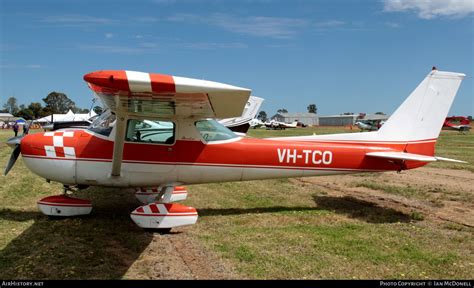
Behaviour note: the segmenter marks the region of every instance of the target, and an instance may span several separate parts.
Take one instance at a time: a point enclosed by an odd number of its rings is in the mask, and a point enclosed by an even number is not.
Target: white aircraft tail
[[[379,130],[376,137],[378,140],[387,141],[417,141],[437,139],[440,133],[443,124],[453,102],[456,94],[465,74],[432,70],[427,76],[401,105],[391,116]]]
[[[256,118],[258,112],[264,100],[263,98],[258,97],[254,96],[250,96],[248,102],[248,103],[244,109],[244,111],[241,117],[244,118],[248,118],[252,119]]]
[[[269,138],[282,141],[322,141],[351,142],[396,143],[405,144],[403,151],[396,155],[393,153],[369,153],[368,156],[408,160],[426,162],[428,158],[431,161],[460,161],[434,156],[436,139],[438,138],[445,119],[448,113],[465,74],[432,70],[418,86],[391,116],[379,130],[375,132],[350,133],[287,137]]]
[[[227,127],[234,127],[242,125],[248,123],[253,119],[255,118],[264,100],[263,98],[258,97],[254,96],[250,96],[241,116],[240,117],[228,118],[223,119],[219,120],[220,123]]]

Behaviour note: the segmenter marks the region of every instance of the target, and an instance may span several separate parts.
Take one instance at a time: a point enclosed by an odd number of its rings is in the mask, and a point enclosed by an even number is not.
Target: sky
[[[308,104],[317,104],[319,115],[330,115],[348,112],[379,112],[392,113],[431,70],[434,65],[440,70],[467,73],[449,115],[474,115],[474,0],[376,0],[372,1],[336,0],[162,0],[124,1],[87,0],[53,1],[0,0],[0,107],[13,95],[21,105],[40,101],[53,91],[66,93],[80,108],[91,108],[93,96],[83,80],[83,75],[96,70],[133,70],[210,80],[252,89],[252,94],[266,99],[262,107],[270,117],[282,107],[291,112],[306,112]]]

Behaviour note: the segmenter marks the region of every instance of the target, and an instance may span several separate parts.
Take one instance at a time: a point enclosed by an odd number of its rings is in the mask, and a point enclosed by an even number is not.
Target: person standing
[[[26,123],[23,125],[23,135],[27,135],[29,131],[29,127],[28,122],[24,122]]]
[[[15,122],[13,126],[13,130],[15,135],[16,138],[18,133],[19,127],[19,126],[17,122]]]

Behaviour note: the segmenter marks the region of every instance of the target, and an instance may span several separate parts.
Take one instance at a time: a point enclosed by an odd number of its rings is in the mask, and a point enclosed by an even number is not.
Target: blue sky
[[[1,0],[0,5],[0,106],[11,96],[15,96],[21,105],[35,101],[40,102],[51,91],[65,92],[79,107],[87,108],[91,106],[92,94],[81,77],[88,72],[113,69],[153,72],[215,81],[253,89],[253,94],[266,99],[262,108],[270,115],[280,108],[285,108],[291,112],[305,112],[308,104],[315,103],[320,114],[327,115],[348,112],[393,112],[435,65],[441,70],[462,72],[468,75],[462,84],[449,115],[474,115],[474,0],[380,0],[376,1],[292,0],[181,0],[117,1],[51,1]]]

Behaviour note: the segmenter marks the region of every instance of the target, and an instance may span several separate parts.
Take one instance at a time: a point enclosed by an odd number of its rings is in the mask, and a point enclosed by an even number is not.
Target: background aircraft
[[[460,132],[463,132],[471,130],[470,121],[467,117],[461,116],[452,116],[450,117],[446,117],[446,118],[443,124],[443,128],[445,129],[456,130]]]
[[[376,120],[360,120],[355,123],[355,125],[362,131],[375,131],[379,130],[381,126],[385,123],[384,121]]]
[[[250,96],[248,101],[241,116],[239,117],[223,119],[219,120],[219,122],[230,129],[235,132],[246,133],[251,126],[255,123],[255,118],[264,100],[263,98],[258,97],[254,96]]]
[[[297,128],[297,126],[298,122],[296,121],[289,123],[281,122],[274,119],[270,120],[272,121],[266,122],[265,121],[265,126],[269,129],[275,129],[273,130],[280,129],[284,129],[282,130],[289,128]]]

